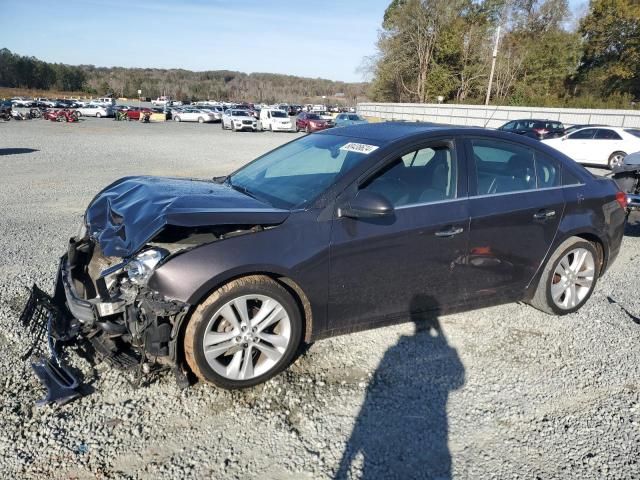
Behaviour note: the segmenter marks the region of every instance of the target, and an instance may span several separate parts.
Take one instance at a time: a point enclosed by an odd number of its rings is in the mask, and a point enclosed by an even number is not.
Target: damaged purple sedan
[[[303,344],[335,335],[406,321],[410,315],[438,315],[520,300],[555,316],[575,312],[587,302],[598,281],[618,255],[624,230],[626,199],[612,180],[595,177],[578,164],[542,143],[503,132],[422,124],[384,123],[346,127],[299,138],[262,156],[227,177],[204,180],[146,177],[126,177],[105,188],[89,203],[80,232],[71,239],[61,261],[52,297],[35,285],[21,318],[33,335],[31,353],[39,353],[32,366],[49,391],[44,401],[66,402],[78,396],[79,382],[65,365],[63,348],[69,344],[88,345],[97,357],[121,368],[149,372],[162,368],[173,368],[180,385],[187,385],[189,373],[223,388],[244,388],[264,382],[288,366]]]

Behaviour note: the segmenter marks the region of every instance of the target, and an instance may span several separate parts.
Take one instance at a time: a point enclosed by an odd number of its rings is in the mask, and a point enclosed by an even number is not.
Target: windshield
[[[369,154],[353,151],[363,146],[358,140],[342,136],[324,134],[306,136],[285,145],[261,157],[230,176],[227,181],[230,186],[279,208],[294,208],[313,200],[338,179],[366,158]],[[357,145],[352,148],[343,148],[349,143]]]
[[[248,112],[243,110],[233,110],[231,113],[232,116],[248,116]]]
[[[271,116],[273,117],[284,118],[288,118],[288,115],[284,112],[279,110],[275,110],[271,112]]]
[[[348,115],[348,119],[352,121],[360,121],[363,119],[357,115]]]
[[[319,115],[315,114],[307,114],[307,118],[311,120],[318,120],[320,119]]]

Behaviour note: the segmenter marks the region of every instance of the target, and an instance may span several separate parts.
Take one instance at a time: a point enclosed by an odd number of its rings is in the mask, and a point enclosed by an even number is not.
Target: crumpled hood
[[[276,209],[267,204],[243,194],[227,186],[207,181],[145,176],[122,178],[107,187],[94,198],[87,209],[85,217],[89,234],[98,242],[105,256],[127,257],[135,253],[161,231],[165,225],[191,227],[225,225],[239,225],[280,224],[287,218],[290,212],[286,210]]]

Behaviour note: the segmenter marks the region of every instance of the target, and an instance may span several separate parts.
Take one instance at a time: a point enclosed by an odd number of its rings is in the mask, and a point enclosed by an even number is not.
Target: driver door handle
[[[551,218],[555,217],[556,213],[555,210],[549,210],[545,209],[539,211],[533,215],[533,218],[537,220],[542,220]]]
[[[465,230],[461,227],[453,227],[448,230],[439,231],[435,233],[435,236],[440,237],[451,237],[459,234],[463,232]]]

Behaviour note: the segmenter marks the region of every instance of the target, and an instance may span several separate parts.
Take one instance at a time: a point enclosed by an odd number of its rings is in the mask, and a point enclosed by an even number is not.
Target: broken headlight
[[[155,268],[158,264],[168,253],[167,251],[160,249],[148,249],[135,256],[125,267],[125,271],[132,282],[138,285],[142,285],[146,283]]]

